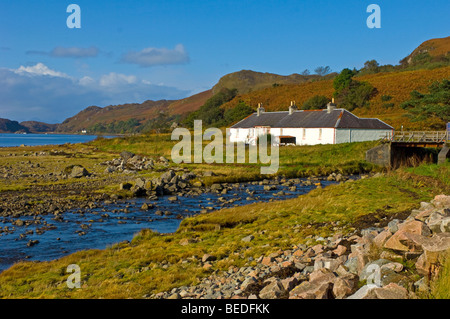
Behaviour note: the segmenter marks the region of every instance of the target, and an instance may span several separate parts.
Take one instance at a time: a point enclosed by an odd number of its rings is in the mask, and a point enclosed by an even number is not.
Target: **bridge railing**
[[[400,131],[394,133],[392,137],[392,142],[407,143],[443,143],[449,140],[449,131]]]

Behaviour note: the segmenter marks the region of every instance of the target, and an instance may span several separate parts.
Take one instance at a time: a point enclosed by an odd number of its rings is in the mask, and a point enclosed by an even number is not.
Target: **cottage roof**
[[[393,129],[393,128],[380,120],[375,118],[360,118],[345,109],[334,109],[330,111],[326,110],[301,110],[295,111],[290,115],[288,111],[272,112],[262,112],[259,116],[255,113],[244,119],[232,126],[232,128],[249,128],[259,126],[267,126],[275,128],[344,128],[367,129]]]

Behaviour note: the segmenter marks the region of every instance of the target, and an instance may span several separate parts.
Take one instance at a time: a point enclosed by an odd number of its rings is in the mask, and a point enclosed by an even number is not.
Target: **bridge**
[[[450,141],[449,137],[449,131],[401,131],[399,132],[395,132],[391,139],[392,143],[400,144],[404,147],[440,147],[448,141]]]
[[[413,165],[419,162],[426,161],[431,161],[439,163],[444,163],[450,156],[450,130],[445,131],[400,131],[384,138],[384,143],[366,152],[366,160],[375,164],[387,167],[397,167],[403,165]],[[431,151],[430,148],[440,149],[439,153],[437,150]]]

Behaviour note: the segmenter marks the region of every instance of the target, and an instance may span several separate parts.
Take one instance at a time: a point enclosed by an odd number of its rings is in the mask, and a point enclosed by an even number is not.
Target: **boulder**
[[[346,299],[408,299],[408,293],[406,289],[394,283],[391,283],[384,287],[380,288],[374,285],[366,285],[362,287],[355,293]]]
[[[430,230],[426,224],[420,221],[412,220],[413,221],[406,222],[401,225],[396,233],[385,242],[384,247],[385,248],[400,251],[408,252],[408,251],[420,249],[420,247],[417,247],[414,243],[410,241],[406,234],[415,234],[423,236],[427,236],[431,234]]]
[[[119,189],[122,190],[129,190],[131,189],[133,185],[130,183],[122,183],[119,185]]]
[[[69,178],[81,178],[90,175],[88,171],[82,166],[78,165],[74,165],[76,166],[73,166],[70,175],[69,173]]]
[[[127,151],[122,151],[120,154],[120,156],[125,162],[134,157],[135,155],[134,153]]]
[[[315,282],[304,281],[299,285],[292,290],[289,294],[289,299],[330,299],[332,296],[332,290],[333,284],[329,282],[319,282],[315,281]]]
[[[354,293],[356,286],[358,282],[358,278],[356,275],[350,274],[348,275],[342,276],[337,278],[334,282],[332,293],[336,299],[342,299]]]
[[[254,236],[252,235],[248,235],[250,236],[247,236],[241,239],[241,241],[246,242],[251,242],[254,238]]]
[[[216,259],[216,257],[212,255],[208,254],[204,254],[202,258],[202,261],[203,263],[211,261],[215,261]]]
[[[430,238],[424,238],[417,236],[412,236],[414,241],[420,242],[423,248],[424,252],[418,259],[415,265],[418,273],[424,276],[431,277],[435,277],[439,273],[440,267],[444,262],[444,260],[450,250],[450,233],[439,233]]]
[[[288,293],[284,286],[283,285],[280,280],[277,279],[272,282],[266,286],[260,291],[259,295],[260,299],[284,299],[288,297]]]

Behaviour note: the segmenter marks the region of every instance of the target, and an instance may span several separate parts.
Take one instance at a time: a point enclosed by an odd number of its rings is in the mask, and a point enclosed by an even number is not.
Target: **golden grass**
[[[169,290],[177,286],[193,284],[209,274],[201,268],[200,258],[206,253],[216,255],[219,260],[214,265],[214,270],[225,270],[231,265],[241,266],[254,264],[246,259],[251,256],[255,258],[280,249],[288,249],[298,244],[307,242],[311,235],[331,236],[336,230],[337,221],[340,225],[338,231],[344,233],[352,231],[362,217],[369,215],[386,216],[409,210],[415,207],[422,201],[430,200],[433,196],[445,190],[441,187],[430,187],[425,184],[419,184],[420,176],[409,173],[402,175],[394,173],[387,176],[350,182],[315,190],[306,195],[294,199],[230,208],[186,219],[182,223],[179,230],[173,234],[162,235],[146,230],[138,234],[130,244],[121,243],[104,250],[96,250],[79,252],[52,262],[38,263],[20,263],[0,274],[0,298],[139,298],[152,293]],[[71,290],[66,287],[65,281],[69,274],[65,273],[66,266],[73,263],[78,264],[82,271],[82,289]],[[245,243],[240,240],[250,234],[256,238],[250,243]],[[196,240],[185,246],[180,245],[180,241],[187,238]],[[170,263],[166,270],[161,262]],[[185,264],[182,260],[191,260]]]

